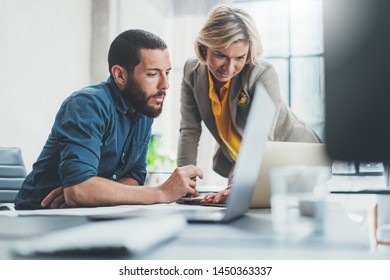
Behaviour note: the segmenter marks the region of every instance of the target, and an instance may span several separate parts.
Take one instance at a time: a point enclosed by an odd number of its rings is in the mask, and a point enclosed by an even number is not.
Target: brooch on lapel
[[[242,92],[238,95],[237,100],[237,104],[240,106],[245,106],[249,104],[249,100],[250,98],[248,94],[244,92]]]

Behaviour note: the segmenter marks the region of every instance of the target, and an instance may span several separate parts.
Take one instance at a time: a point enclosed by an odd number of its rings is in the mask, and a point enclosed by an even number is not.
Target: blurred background
[[[107,54],[110,43],[121,31],[134,28],[146,29],[162,37],[168,44],[173,68],[163,112],[155,121],[153,128],[153,142],[150,146],[149,171],[170,171],[175,168],[180,116],[180,88],[183,66],[187,58],[194,56],[194,40],[211,8],[219,4],[227,4],[244,9],[251,14],[259,29],[264,48],[264,58],[274,65],[279,75],[283,97],[286,103],[324,139],[323,130],[324,118],[323,67],[322,0],[141,0],[0,0],[0,146],[21,147],[27,170],[30,171],[48,136],[56,113],[64,99],[73,92],[85,86],[103,81],[108,78]],[[214,141],[204,128],[197,163],[205,172],[204,184],[222,184],[226,181],[211,170]]]

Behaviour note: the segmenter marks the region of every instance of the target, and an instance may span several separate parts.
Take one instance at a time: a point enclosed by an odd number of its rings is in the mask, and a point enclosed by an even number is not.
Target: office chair
[[[27,174],[23,159],[22,154],[20,149],[16,147],[0,147],[0,203],[13,203],[16,196]]]

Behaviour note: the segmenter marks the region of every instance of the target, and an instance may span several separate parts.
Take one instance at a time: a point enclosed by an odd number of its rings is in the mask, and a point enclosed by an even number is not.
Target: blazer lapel
[[[247,84],[248,82],[248,78],[250,66],[246,65],[242,70],[241,73],[236,76],[232,79],[229,91],[229,103],[230,113],[232,124],[238,133],[242,135],[244,128],[242,118],[242,114],[237,116],[237,110],[239,106],[248,106],[251,100],[250,95],[252,95],[248,91],[249,88]]]
[[[236,128],[237,107],[237,98],[240,92],[242,91],[241,87],[241,82],[240,75],[236,75],[231,81],[230,87],[229,90],[229,103],[230,115],[233,126]]]
[[[216,140],[221,144],[222,140],[219,136],[215,122],[212,110],[211,101],[209,97],[209,90],[208,71],[206,66],[201,63],[197,69],[198,75],[195,75],[194,87],[194,91],[198,103],[198,107],[204,123],[207,127]]]

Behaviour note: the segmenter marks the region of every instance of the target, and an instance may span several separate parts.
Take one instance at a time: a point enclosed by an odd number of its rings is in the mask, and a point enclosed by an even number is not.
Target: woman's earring
[[[203,57],[206,58],[206,50],[204,46],[201,47],[201,52]]]

